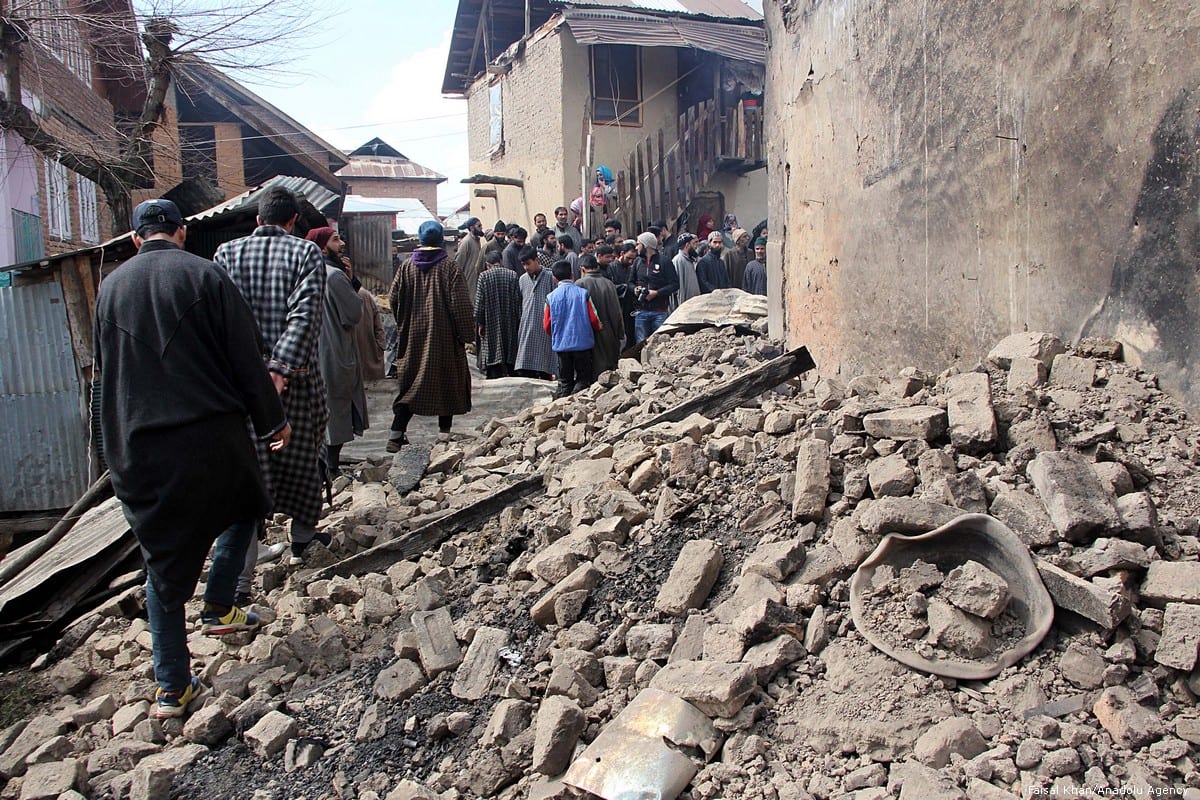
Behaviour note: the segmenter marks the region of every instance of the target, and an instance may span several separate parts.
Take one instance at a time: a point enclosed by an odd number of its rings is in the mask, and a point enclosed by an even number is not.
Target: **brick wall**
[[[571,195],[564,165],[564,129],[569,124],[572,138],[579,137],[580,121],[577,117],[568,123],[564,120],[564,69],[562,37],[566,29],[558,29],[535,36],[528,42],[523,55],[514,61],[510,72],[494,79],[501,85],[503,114],[503,152],[495,156],[489,154],[489,96],[490,76],[481,77],[468,91],[468,132],[470,172],[516,178],[524,181],[524,188],[472,186],[471,214],[486,220],[502,219],[529,227],[534,213],[543,212],[548,215],[567,198],[578,195],[578,189]],[[475,192],[485,189],[496,188],[497,198],[479,198]],[[586,93],[584,73],[570,91]]]
[[[84,152],[111,157],[117,153],[117,137],[112,106],[94,85],[86,84],[56,59],[32,46],[26,51],[22,66],[22,79],[26,93],[36,98],[36,109],[46,130],[66,143],[68,147]],[[80,200],[75,172],[68,172],[68,204],[71,230],[68,236],[51,235],[49,228],[45,156],[35,154],[38,185],[38,201],[47,255],[72,251],[88,245],[81,237]],[[97,186],[98,237],[101,242],[111,238],[111,216],[103,193]]]

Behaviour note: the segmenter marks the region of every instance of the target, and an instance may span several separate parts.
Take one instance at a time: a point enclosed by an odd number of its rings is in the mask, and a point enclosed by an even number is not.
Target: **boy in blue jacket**
[[[571,263],[562,259],[554,263],[551,269],[558,286],[548,295],[542,325],[551,339],[552,348],[559,360],[559,388],[557,396],[564,396],[583,390],[592,384],[595,378],[593,360],[594,332],[603,328],[586,289],[573,284]]]

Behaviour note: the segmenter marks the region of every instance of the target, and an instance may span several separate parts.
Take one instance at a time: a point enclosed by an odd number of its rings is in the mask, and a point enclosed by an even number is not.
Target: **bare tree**
[[[153,135],[161,122],[167,97],[179,64],[199,60],[221,71],[271,70],[285,63],[301,42],[306,42],[318,15],[313,4],[295,0],[0,0],[0,55],[5,83],[0,92],[0,128],[16,132],[29,146],[100,186],[112,213],[114,236],[127,230],[131,211],[131,190],[153,186]],[[51,123],[47,115],[30,106],[26,89],[27,76],[47,59],[91,58],[94,53],[95,63],[109,74],[125,76],[143,97],[139,112],[95,136],[76,136]],[[86,37],[92,49],[73,46]]]

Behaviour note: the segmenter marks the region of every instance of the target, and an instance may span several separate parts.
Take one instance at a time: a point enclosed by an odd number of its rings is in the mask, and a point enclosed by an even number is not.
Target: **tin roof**
[[[706,17],[717,19],[736,19],[758,21],[763,19],[762,15],[741,0],[556,0],[557,4],[566,7],[580,8],[587,7],[601,7],[662,12],[671,14]]]
[[[766,56],[766,32],[760,27],[750,27],[729,23],[675,16],[658,16],[627,10],[570,8],[563,12],[564,20],[579,44],[629,44],[647,47],[688,47],[715,53],[729,59],[764,64]]]
[[[373,156],[367,157],[351,156],[349,164],[335,173],[341,179],[364,178],[442,182],[448,180],[445,176],[405,158],[396,158]]]
[[[212,219],[246,210],[257,206],[259,192],[278,186],[282,186],[308,202],[320,212],[327,213],[334,208],[340,196],[313,180],[290,176],[276,176],[262,184],[227,200],[220,204],[187,218],[189,224]]]

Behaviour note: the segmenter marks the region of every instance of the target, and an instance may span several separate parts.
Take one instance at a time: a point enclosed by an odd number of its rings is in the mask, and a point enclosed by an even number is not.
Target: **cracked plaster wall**
[[[1157,371],[1164,384],[1197,405],[1197,307],[1200,258],[1200,67],[1193,44],[1200,40],[1200,10],[1189,0],[1063,3],[900,0],[810,0],[765,4],[770,49],[767,68],[770,189],[772,327],[793,345],[808,344],[824,374],[892,369],[911,364],[938,371],[953,360],[970,366],[1006,333],[1049,329],[1071,342],[1081,335],[1114,335],[1126,345],[1127,359]]]

